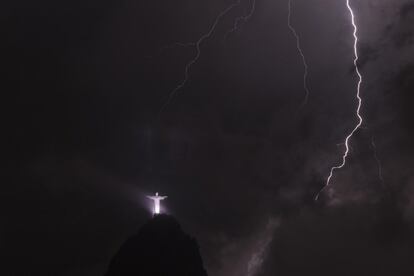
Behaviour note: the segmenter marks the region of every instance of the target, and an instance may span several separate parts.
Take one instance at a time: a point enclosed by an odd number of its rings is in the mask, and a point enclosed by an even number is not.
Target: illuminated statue
[[[154,201],[154,215],[159,214],[160,214],[160,201],[165,199],[168,197],[166,196],[160,196],[159,197],[158,192],[154,195],[156,196],[146,196],[150,199]]]

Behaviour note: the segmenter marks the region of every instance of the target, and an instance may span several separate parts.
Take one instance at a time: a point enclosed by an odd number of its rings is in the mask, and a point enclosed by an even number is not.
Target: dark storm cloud
[[[305,210],[299,215],[286,221],[276,232],[268,258],[261,275],[365,275],[411,275],[414,271],[410,263],[413,245],[412,232],[412,225],[403,221],[398,210],[394,213],[394,204],[385,204],[379,208],[363,204],[324,211],[316,211]]]
[[[414,25],[414,3],[406,3],[400,8],[397,21],[390,27],[394,33],[393,38],[397,47],[405,47],[413,44],[414,40],[414,30],[412,26]]]
[[[394,88],[401,93],[401,98],[403,99],[401,102],[402,106],[401,107],[402,116],[405,129],[412,135],[414,132],[414,126],[412,104],[414,101],[414,96],[412,92],[414,88],[414,63],[410,63],[401,68],[400,72],[395,76],[394,81]]]
[[[412,16],[412,15],[414,12],[414,4],[412,3],[407,3],[403,5],[400,10],[400,15],[402,19],[406,19],[408,17]]]
[[[364,113],[373,127],[371,133],[362,131],[353,143],[353,157],[349,161],[350,171],[335,183],[335,193],[340,194],[339,198],[345,200],[345,204],[322,211],[304,209],[301,214],[285,221],[275,234],[272,248],[261,275],[302,275],[307,274],[334,275],[411,275],[413,271],[410,260],[413,250],[413,181],[412,167],[414,163],[412,156],[412,119],[414,115],[411,108],[413,101],[411,92],[414,88],[411,43],[412,45],[412,3],[397,6],[398,16],[390,28],[381,31],[384,35],[379,42],[370,43],[368,47],[362,48],[361,54],[364,66],[364,72],[383,66],[381,70],[364,75],[373,76],[377,73],[375,88],[364,87],[377,92],[376,98],[369,98],[364,102],[374,110],[365,109]],[[363,144],[373,134],[381,143],[377,149],[385,177],[383,189],[379,189],[380,180],[368,184],[373,178],[374,173],[367,177],[369,167],[365,161],[369,157],[368,144]]]
[[[194,50],[187,47],[164,48],[174,42],[191,42],[197,40],[210,26],[219,12],[229,5],[230,1],[91,1],[85,2],[20,2],[6,12],[8,20],[3,64],[9,93],[13,98],[8,126],[10,137],[9,173],[15,178],[1,194],[5,221],[1,231],[11,263],[22,262],[39,271],[70,275],[100,275],[109,257],[129,234],[135,231],[146,219],[145,207],[141,203],[141,195],[158,191],[169,195],[168,209],[199,242],[211,275],[233,276],[228,273],[247,272],[249,260],[254,262],[266,243],[269,218],[280,218],[263,272],[272,275],[300,268],[328,273],[342,257],[349,260],[349,272],[359,264],[366,270],[389,257],[391,261],[384,271],[398,265],[406,269],[408,247],[411,243],[410,221],[414,214],[411,132],[412,65],[409,59],[395,61],[383,50],[397,46],[407,51],[413,24],[410,5],[404,6],[379,45],[371,37],[361,40],[361,62],[367,74],[384,80],[374,85],[368,78],[365,94],[370,100],[364,107],[369,129],[358,132],[352,144],[352,154],[347,167],[336,175],[330,198],[326,193],[319,204],[314,202],[314,196],[323,185],[330,167],[341,159],[343,137],[355,124],[355,74],[348,74],[352,64],[352,31],[344,3],[340,1],[299,1],[294,4],[293,22],[301,37],[309,65],[309,84],[311,91],[308,106],[299,110],[304,94],[302,86],[303,67],[295,47],[295,41],[287,27],[287,1],[257,1],[256,13],[238,31],[223,42],[224,35],[233,23],[233,19],[248,10],[249,2],[245,1],[220,22],[212,38],[201,45],[202,53],[198,63],[192,67],[190,81],[158,120],[157,114],[171,91],[183,78],[185,64],[194,56]],[[370,143],[374,133],[384,171],[385,185],[379,181],[377,167]],[[365,34],[382,21],[382,14],[361,9],[360,18],[373,18],[371,27],[361,27],[361,34]],[[393,71],[382,72],[389,65]],[[392,259],[391,252],[401,257]],[[20,251],[29,252],[22,257]]]

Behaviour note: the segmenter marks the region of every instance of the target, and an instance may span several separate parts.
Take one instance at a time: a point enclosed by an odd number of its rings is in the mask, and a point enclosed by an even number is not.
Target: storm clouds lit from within
[[[188,0],[166,1],[97,0],[77,1],[24,1],[4,3],[1,16],[4,21],[2,61],[4,94],[9,96],[5,128],[7,137],[6,168],[7,180],[0,195],[2,223],[0,230],[1,252],[7,262],[0,272],[13,275],[104,275],[110,261],[123,242],[154,216],[164,213],[177,219],[185,232],[198,242],[204,265],[209,276],[338,275],[413,275],[412,261],[414,246],[414,147],[413,95],[414,83],[414,4],[408,0],[273,0],[200,1]]]

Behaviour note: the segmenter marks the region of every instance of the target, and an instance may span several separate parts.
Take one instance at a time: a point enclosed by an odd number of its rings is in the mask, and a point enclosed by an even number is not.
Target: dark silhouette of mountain
[[[123,275],[148,276],[208,276],[203,266],[202,260],[196,240],[184,232],[175,218],[168,215],[157,215],[140,228],[138,233],[127,240],[121,247],[119,251],[113,258],[110,263],[106,276]]]

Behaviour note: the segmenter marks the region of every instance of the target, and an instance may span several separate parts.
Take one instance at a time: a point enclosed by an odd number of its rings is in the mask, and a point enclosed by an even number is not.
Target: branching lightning
[[[208,32],[203,35],[194,43],[180,44],[183,45],[194,45],[196,49],[196,53],[194,57],[186,64],[184,72],[184,78],[172,91],[169,95],[167,100],[162,107],[159,113],[159,116],[163,112],[166,107],[170,104],[172,100],[179,91],[186,85],[189,80],[190,75],[189,75],[191,67],[197,62],[201,54],[201,44],[206,40],[211,37],[221,19],[235,7],[239,5],[240,0],[229,6],[225,9],[218,15],[208,31]]]
[[[318,199],[320,195],[330,184],[332,178],[335,171],[342,168],[346,165],[346,161],[348,156],[350,147],[349,146],[349,142],[352,137],[356,131],[360,128],[363,122],[363,119],[360,113],[361,108],[362,104],[362,99],[360,95],[360,92],[363,79],[359,69],[358,63],[359,59],[358,50],[358,27],[355,21],[355,17],[354,12],[350,3],[350,0],[346,0],[346,5],[350,14],[351,20],[352,25],[354,29],[353,33],[354,41],[354,63],[355,71],[358,76],[357,90],[356,97],[358,101],[358,107],[357,105],[356,115],[358,118],[358,122],[352,130],[345,139],[345,151],[342,157],[342,162],[338,165],[331,168],[330,173],[326,181],[325,185],[317,195],[316,194],[315,200],[319,200]]]
[[[250,8],[251,6],[249,13],[248,13],[245,15],[237,17],[234,21],[233,27],[225,34],[225,38],[223,39],[227,39],[228,36],[233,33],[236,32],[242,22],[244,23],[248,21],[251,18],[255,11],[256,4],[256,0],[251,0],[250,3],[251,1]],[[237,4],[240,4],[240,0],[239,3]]]
[[[303,51],[301,47],[300,38],[296,30],[293,26],[291,21],[292,9],[291,5],[292,0],[288,0],[288,26],[294,36],[295,36],[296,40],[296,46],[299,53],[302,59],[303,64],[304,68],[303,81],[303,87],[306,93],[305,98],[302,104],[302,108],[307,103],[310,92],[308,86],[307,82],[308,72],[308,65]]]

